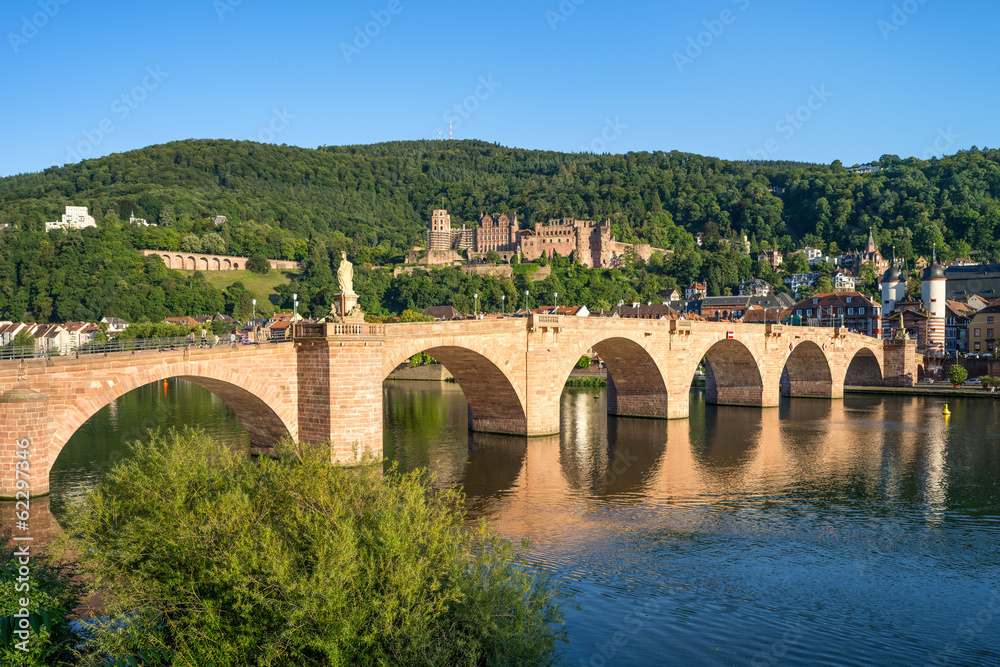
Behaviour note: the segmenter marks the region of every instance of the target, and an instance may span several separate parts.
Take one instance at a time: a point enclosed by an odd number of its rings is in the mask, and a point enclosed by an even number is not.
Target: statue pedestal
[[[364,313],[357,304],[358,295],[352,292],[338,291],[334,296],[334,303],[330,314],[326,320],[333,322],[364,322]]]

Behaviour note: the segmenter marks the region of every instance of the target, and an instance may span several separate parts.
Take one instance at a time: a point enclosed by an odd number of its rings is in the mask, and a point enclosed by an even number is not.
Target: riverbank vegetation
[[[68,545],[79,557],[79,571],[106,602],[108,620],[77,637],[76,662],[79,666],[105,664],[107,656],[124,658],[152,650],[172,652],[174,667],[396,664],[503,665],[556,663],[565,639],[556,586],[525,568],[526,549],[499,538],[483,523],[469,527],[459,491],[434,489],[426,472],[383,471],[381,462],[365,459],[350,467],[329,464],[329,448],[281,443],[276,457],[252,459],[218,445],[200,431],[158,433],[147,443],[135,443],[133,455],[110,472],[97,488],[71,509],[67,523]]]

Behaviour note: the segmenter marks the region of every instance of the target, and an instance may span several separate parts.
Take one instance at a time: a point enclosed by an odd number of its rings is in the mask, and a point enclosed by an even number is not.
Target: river
[[[778,409],[706,406],[703,393],[693,391],[690,419],[670,421],[609,417],[604,390],[567,389],[562,396],[562,434],[534,439],[468,433],[465,397],[455,384],[389,381],[384,386],[385,456],[405,470],[426,466],[437,474],[438,485],[458,485],[466,492],[471,516],[488,518],[503,536],[532,541],[532,566],[563,584],[570,642],[565,655],[571,665],[977,665],[1000,664],[1000,457],[1000,406],[992,400],[951,400],[951,418],[942,417],[942,399],[850,394],[843,400],[785,399]],[[239,445],[248,442],[236,417],[213,395],[191,383],[173,380],[134,391],[95,415],[69,442],[52,470],[51,512],[58,518],[67,499],[89,487],[128,451],[125,442],[152,428],[193,424]]]

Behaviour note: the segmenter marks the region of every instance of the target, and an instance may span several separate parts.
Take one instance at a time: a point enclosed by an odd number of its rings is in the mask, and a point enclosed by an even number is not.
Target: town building
[[[780,293],[766,296],[727,296],[705,297],[687,302],[682,313],[691,313],[697,315],[706,320],[740,320],[754,306],[770,311],[772,315],[793,305],[795,301],[788,294]]]
[[[865,263],[871,262],[879,274],[889,269],[890,260],[882,256],[874,240],[872,230],[870,231],[866,246],[862,251],[842,254],[839,259],[838,265],[843,268],[850,270],[854,275],[858,275]]]
[[[948,300],[947,304],[945,326],[945,350],[950,356],[957,352],[968,352],[967,344],[968,340],[967,335],[968,325],[974,316],[979,310],[968,303],[954,300]]]
[[[848,169],[853,173],[860,174],[875,173],[879,172],[882,168],[881,166],[875,163],[866,163],[868,164],[857,165]]]
[[[855,332],[880,337],[882,328],[880,305],[858,292],[820,294],[799,301],[793,305],[794,316],[805,326],[831,326],[842,327]]]
[[[785,284],[794,292],[797,292],[804,287],[810,287],[816,284],[819,274],[817,273],[811,272],[809,273],[794,273],[784,280]]]
[[[756,278],[739,283],[739,296],[768,296],[772,290],[771,285],[762,279]]]
[[[834,272],[833,279],[833,284],[835,292],[841,292],[856,291],[857,283],[856,277],[844,270],[838,270]]]
[[[115,317],[103,317],[100,322],[108,325],[108,331],[110,335],[115,336],[123,331],[131,325],[121,318]]]
[[[796,250],[796,254],[800,252],[805,254],[809,264],[812,265],[819,261],[823,255],[822,251],[816,248],[810,247],[807,246]]]
[[[956,264],[943,272],[947,280],[946,294],[948,299],[959,300],[965,300],[974,295],[980,296],[990,302],[1000,299],[1000,264],[987,264],[961,265]]]
[[[95,219],[89,215],[87,207],[73,206],[66,206],[65,212],[62,216],[61,221],[45,222],[45,228],[46,232],[58,229],[65,231],[71,230],[79,230],[90,227],[96,227]]]
[[[996,335],[1000,325],[1000,302],[986,307],[979,311],[972,317],[967,326],[968,353],[973,354],[987,354],[996,355]]]
[[[685,288],[684,295],[685,300],[690,301],[692,300],[703,299],[707,296],[707,286],[702,283],[694,282]]]
[[[783,263],[783,254],[777,250],[763,250],[758,253],[757,260],[759,262],[768,262],[773,269],[775,269]]]

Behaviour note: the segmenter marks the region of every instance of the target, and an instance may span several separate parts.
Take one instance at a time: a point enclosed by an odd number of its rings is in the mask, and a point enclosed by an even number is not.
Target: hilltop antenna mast
[[[449,139],[452,140],[453,138],[453,125],[452,127],[453,120],[449,118]]]

